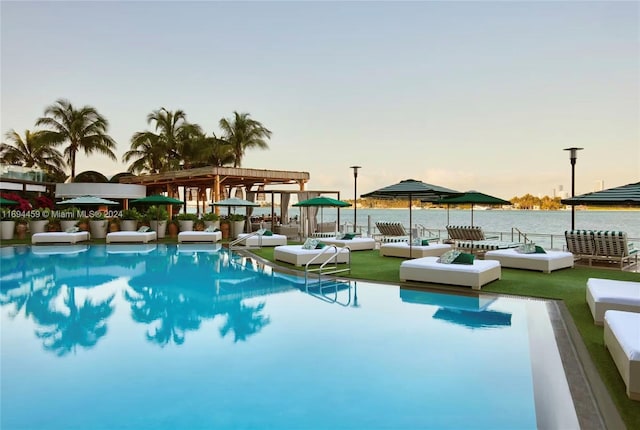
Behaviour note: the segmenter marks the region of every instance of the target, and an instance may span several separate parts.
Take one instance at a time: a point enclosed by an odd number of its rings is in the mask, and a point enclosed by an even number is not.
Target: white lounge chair
[[[604,320],[604,315],[607,310],[615,310],[636,312],[640,312],[640,282],[612,280],[611,279],[589,278],[587,282],[586,300],[590,309],[596,325],[602,325]]]
[[[403,261],[400,266],[400,281],[415,281],[444,284],[465,286],[469,286],[473,289],[479,290],[483,286],[488,283],[501,278],[501,268],[499,262],[491,260],[483,260],[475,259],[472,264],[447,264],[438,262],[439,257],[425,257],[421,258]]]
[[[503,249],[487,251],[484,255],[484,260],[494,260],[499,261],[502,267],[540,271],[547,273],[564,268],[572,268],[574,265],[574,256],[571,252],[548,250],[544,253],[534,253],[528,254],[519,252],[515,249],[511,248],[509,249]]]
[[[267,247],[283,245],[287,245],[287,236],[281,234],[263,235],[265,234],[255,233],[242,233],[238,235],[237,240],[242,245],[250,247]],[[246,240],[239,240],[244,239]]]
[[[354,237],[351,239],[339,239],[334,235],[333,237],[329,237],[319,238],[319,241],[328,245],[335,245],[341,247],[348,246],[351,251],[368,250],[374,250],[376,242],[373,238]]]
[[[411,249],[410,249],[408,242],[395,242],[391,243],[383,243],[380,247],[380,255],[384,256],[406,258],[420,258],[429,256],[438,257],[452,249],[451,245],[447,244],[430,243],[429,245],[412,245]],[[409,254],[411,250],[411,257]]]
[[[178,233],[178,243],[187,242],[210,242],[214,243],[222,240],[222,232],[220,231],[206,232],[208,231],[183,231]]]
[[[303,249],[303,245],[286,245],[282,246],[276,246],[274,249],[274,259],[277,261],[281,261],[298,266],[302,266],[310,262],[315,257],[321,254],[324,249]],[[335,248],[334,252],[326,251],[321,258],[314,260],[314,264],[321,264],[327,261],[338,252],[337,261],[339,263],[348,263],[350,256],[349,248]]]
[[[117,232],[111,232],[106,235],[106,243],[123,242],[143,243],[147,243],[150,241],[157,240],[157,233],[154,231],[147,231],[143,232],[137,231],[121,231]]]
[[[615,310],[609,310],[605,312],[604,321],[604,343],[611,355],[626,386],[626,391],[627,395],[630,399],[640,401],[640,313],[619,311]]]
[[[89,232],[85,231],[79,231],[70,233],[66,232],[50,232],[34,233],[31,238],[32,244],[47,243],[67,243],[74,244],[78,242],[90,240],[90,236]]]

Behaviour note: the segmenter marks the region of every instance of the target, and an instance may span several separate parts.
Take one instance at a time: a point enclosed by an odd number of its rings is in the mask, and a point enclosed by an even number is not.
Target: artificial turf
[[[571,269],[558,270],[548,274],[540,272],[503,268],[501,279],[484,286],[482,290],[488,292],[539,298],[562,300],[567,308],[599,373],[613,400],[623,420],[629,429],[640,429],[640,402],[631,400],[627,397],[624,383],[609,353],[604,346],[603,337],[603,327],[595,325],[586,301],[586,285],[588,278],[602,278],[640,282],[640,274],[610,269],[577,266]],[[388,283],[400,284],[399,267],[403,259],[399,258],[381,257],[378,251],[360,251],[352,253],[351,273],[342,277]],[[281,266],[301,270],[290,264],[274,261],[272,248],[263,248],[250,251],[258,256]]]

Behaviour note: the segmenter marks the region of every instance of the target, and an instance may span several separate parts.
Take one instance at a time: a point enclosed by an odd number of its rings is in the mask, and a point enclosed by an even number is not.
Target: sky
[[[267,151],[247,151],[241,167],[310,172],[309,190],[340,190],[342,199],[354,197],[353,165],[361,166],[357,181],[357,195],[410,178],[462,191],[476,190],[507,199],[529,193],[539,196],[571,192],[571,170],[567,147],[581,147],[575,168],[575,194],[593,191],[601,181],[606,188],[640,181],[640,2],[628,1],[365,2],[269,2],[148,2],[18,2],[0,1],[0,90],[1,132],[32,130],[46,108],[62,97],[77,106],[92,105],[109,121],[108,133],[116,140],[118,161],[130,147],[130,140],[135,132],[150,130],[146,116],[156,109],[183,110],[189,121],[219,135],[219,119],[232,117],[234,111],[247,113],[273,132]],[[127,170],[127,165],[98,155],[78,158],[76,171],[97,170],[108,176]]]

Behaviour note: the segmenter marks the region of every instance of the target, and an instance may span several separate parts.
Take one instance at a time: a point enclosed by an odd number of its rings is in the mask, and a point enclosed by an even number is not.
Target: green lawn
[[[625,386],[613,361],[603,344],[603,327],[595,325],[586,301],[586,283],[588,278],[605,278],[640,282],[640,274],[602,268],[577,267],[548,273],[502,268],[502,279],[491,283],[483,287],[482,291],[532,297],[562,300],[568,309],[589,353],[621,416],[629,429],[640,428],[640,402],[630,400],[626,395]],[[403,259],[379,256],[379,251],[359,251],[352,253],[351,274],[343,277],[396,284],[400,284],[399,267]],[[258,256],[274,263],[273,248],[264,248],[251,251]],[[292,269],[301,269],[287,263],[277,262],[276,264]]]

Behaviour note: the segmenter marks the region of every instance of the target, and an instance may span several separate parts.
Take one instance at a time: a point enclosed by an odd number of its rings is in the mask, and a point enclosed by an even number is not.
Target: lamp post
[[[349,167],[353,169],[354,181],[354,215],[353,232],[355,233],[357,232],[356,228],[357,220],[357,183],[358,169],[362,168],[360,166],[355,165]]]
[[[577,151],[581,150],[584,148],[571,147],[563,149],[570,152],[570,159],[572,171],[571,174],[571,197],[573,198],[575,195],[575,167],[577,156]],[[575,230],[575,205],[572,205],[571,230]]]

